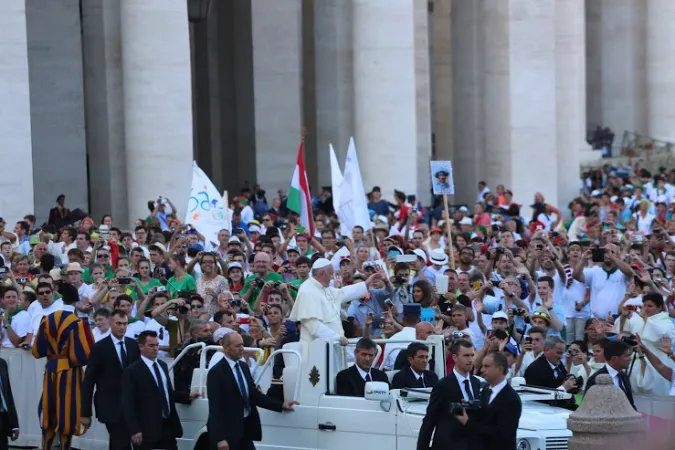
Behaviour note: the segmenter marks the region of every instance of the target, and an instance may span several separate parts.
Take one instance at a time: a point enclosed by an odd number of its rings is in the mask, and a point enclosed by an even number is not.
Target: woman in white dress
[[[218,303],[218,295],[229,290],[227,279],[219,273],[218,266],[218,258],[215,253],[205,253],[198,258],[202,273],[202,277],[197,282],[197,291],[204,299],[204,311],[210,314],[214,314],[219,310]]]

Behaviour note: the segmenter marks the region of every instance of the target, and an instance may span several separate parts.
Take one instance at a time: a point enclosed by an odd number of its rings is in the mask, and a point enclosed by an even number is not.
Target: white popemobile
[[[263,430],[263,441],[255,444],[258,449],[297,450],[342,450],[346,449],[393,450],[416,450],[417,436],[424,417],[431,389],[399,390],[388,390],[385,383],[366,383],[365,398],[346,397],[335,395],[335,380],[337,373],[348,367],[345,347],[316,340],[308,350],[309,360],[302,361],[301,343],[286,344],[283,349],[275,351],[257,373],[256,382],[264,392],[274,383],[283,383],[284,398],[300,401],[294,412],[280,413],[259,409]],[[520,393],[523,406],[518,432],[517,450],[566,450],[571,433],[567,428],[568,410],[536,402],[536,400],[561,400],[570,398],[570,394],[525,386],[523,378],[515,378],[511,385]],[[177,442],[180,450],[209,449],[206,426],[208,411],[206,383],[207,375],[205,350],[220,347],[210,346],[203,348],[200,368],[194,370],[191,389],[202,394],[203,398],[193,401],[191,405],[176,405],[184,430],[184,437]],[[438,377],[444,377],[445,359],[444,343],[441,337],[433,336],[426,342]],[[285,365],[282,380],[271,380],[274,355],[283,353]],[[376,340],[377,344],[395,341]],[[394,372],[388,372],[389,377],[393,377]]]

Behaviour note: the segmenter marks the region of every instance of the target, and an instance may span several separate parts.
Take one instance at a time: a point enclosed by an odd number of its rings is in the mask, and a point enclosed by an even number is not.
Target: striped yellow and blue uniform
[[[38,408],[38,415],[41,419],[41,426],[43,434],[43,448],[50,449],[56,434],[60,436],[62,450],[70,450],[72,436],[81,434],[80,412],[81,402],[81,386],[83,378],[83,368],[87,363],[94,340],[87,322],[82,321],[74,312],[60,310],[42,318],[38,332],[33,345],[32,352],[35,358],[47,358],[43,382],[43,392]]]

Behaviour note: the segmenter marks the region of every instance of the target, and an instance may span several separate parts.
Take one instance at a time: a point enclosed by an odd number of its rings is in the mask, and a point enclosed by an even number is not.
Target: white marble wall
[[[282,2],[271,0],[251,0],[255,125],[256,165],[256,179],[267,192],[276,192],[279,188],[287,190],[290,183],[294,168],[303,125],[302,116],[302,87],[301,0],[286,0]]]
[[[619,143],[624,131],[634,131],[644,134],[648,133],[647,120],[646,61],[646,15],[647,3],[639,0],[601,0],[601,66],[603,126],[607,126],[614,130]]]
[[[84,107],[83,64],[79,0],[27,0],[26,5],[26,26],[27,30],[31,109],[31,121],[35,199],[35,214],[40,223],[47,220],[49,211],[55,204],[56,196],[62,193],[66,195],[68,207],[88,210],[88,186],[83,180],[87,170]]]
[[[364,0],[354,0],[353,6],[355,113],[355,139],[366,191],[376,185],[381,186],[384,198],[393,198],[394,189],[402,190],[407,194],[415,193],[425,200],[429,195],[429,173],[430,134],[423,135],[423,130],[429,130],[429,115],[417,101],[429,101],[429,80],[428,63],[425,68],[423,60],[429,58],[418,55],[425,50],[418,47],[426,39],[422,36],[424,24],[419,8],[426,7],[426,2],[411,2],[407,0],[394,0],[383,2]],[[425,181],[423,177],[423,170],[427,172]],[[422,58],[419,64],[415,58]]]
[[[354,134],[354,116],[353,109],[354,101],[352,33],[352,3],[341,0],[324,0],[314,3],[315,63],[315,83],[318,177],[321,185],[330,185],[329,143],[332,143],[341,165],[344,164],[350,137]]]
[[[542,192],[549,203],[558,204],[558,194],[556,115],[555,0],[509,0],[485,3],[485,98],[486,154],[487,177],[491,183],[503,183],[513,191],[516,201],[527,205],[536,191]]]
[[[585,17],[584,2],[577,0],[556,0],[555,6],[556,20],[556,97],[558,201],[559,206],[565,206],[579,194],[579,183],[573,182],[579,177],[581,149],[589,147],[586,142],[586,66],[585,43]]]
[[[147,201],[161,196],[170,198],[179,210],[179,215],[184,216],[190,189],[193,154],[191,77],[189,33],[187,15],[187,6],[185,0],[121,0],[121,19],[125,141],[128,205],[130,220],[148,216]]]
[[[2,162],[0,169],[0,216],[8,223],[7,227],[11,228],[17,220],[22,220],[24,215],[33,212],[34,204],[32,145],[31,132],[31,119],[28,65],[28,55],[25,2],[20,0],[8,2],[4,5],[0,20],[0,106],[0,142],[2,142]]]
[[[674,80],[675,72],[675,39],[673,35],[672,28],[675,21],[675,3],[671,0],[647,0],[647,60],[648,102],[649,134],[655,138],[675,142],[675,84]]]

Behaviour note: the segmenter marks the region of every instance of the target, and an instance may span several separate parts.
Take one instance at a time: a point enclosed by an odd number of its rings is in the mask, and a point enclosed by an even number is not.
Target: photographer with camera
[[[637,411],[633,398],[631,385],[629,377],[625,372],[630,367],[633,360],[633,351],[630,345],[625,342],[614,340],[607,343],[604,349],[604,355],[606,362],[605,367],[599,370],[589,378],[586,384],[586,393],[596,382],[597,375],[607,374],[611,376],[614,384],[624,392],[632,407]],[[633,339],[629,343],[639,345],[637,340]]]
[[[391,301],[395,310],[399,312],[399,317],[393,317],[398,320],[403,310],[403,306],[412,302],[412,295],[410,281],[410,269],[408,263],[396,263],[394,267],[394,276],[389,280],[393,287],[393,290],[391,294]]]
[[[256,302],[266,282],[276,282],[283,283],[283,276],[271,270],[271,261],[269,255],[263,252],[259,252],[254,256],[253,267],[254,273],[245,279],[244,286],[240,292],[242,299],[249,303],[255,310]]]
[[[278,304],[282,309],[285,317],[289,315],[295,302],[289,291],[287,283],[276,281],[264,283],[263,287],[255,301],[254,315],[261,316],[265,314],[268,306],[272,304]]]

